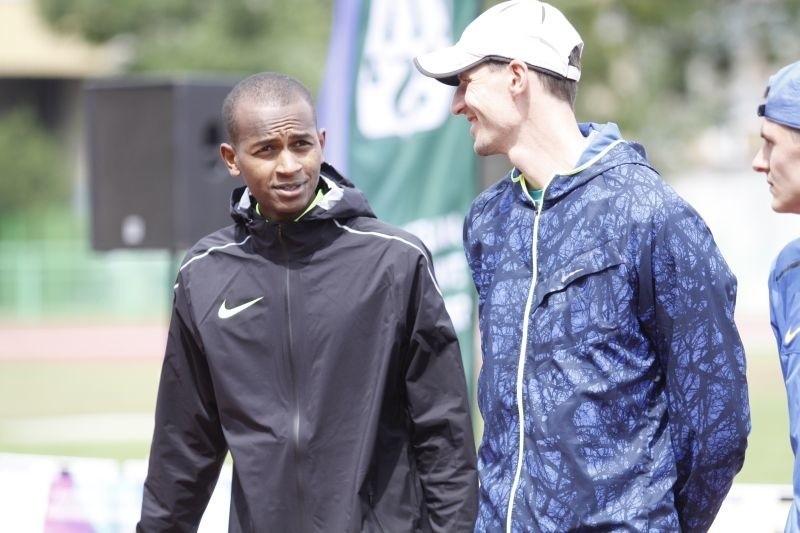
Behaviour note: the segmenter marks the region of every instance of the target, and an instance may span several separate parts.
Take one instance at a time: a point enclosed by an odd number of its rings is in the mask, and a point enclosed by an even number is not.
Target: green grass
[[[92,433],[114,432],[113,427],[103,428],[102,421],[114,422],[114,415],[139,414],[143,417],[153,416],[161,360],[153,359],[136,360],[0,361],[0,452],[28,453],[125,459],[147,457],[150,434],[144,431],[130,439],[102,439],[98,441],[81,441],[76,434],[63,438],[54,433],[53,438],[41,437],[27,443],[7,430],[27,421],[56,419],[63,416],[86,415],[97,416],[100,427],[92,428]]]
[[[1,361],[0,367],[0,417],[29,416],[47,416],[64,414],[133,412],[153,410],[161,361],[154,359],[120,360],[103,360],[25,361]]]
[[[789,439],[787,400],[779,362],[777,354],[771,353],[769,355],[749,354],[747,373],[750,397],[752,428],[744,465],[735,481],[746,483],[772,483],[791,484],[792,462],[792,454]]]
[[[128,439],[114,439],[97,441],[59,438],[54,432],[53,439],[40,438],[27,442],[2,430],[22,421],[74,415],[98,415],[99,420],[114,421],[113,415],[136,414],[145,420],[153,415],[160,365],[158,358],[137,360],[5,361],[0,361],[0,452],[28,453],[125,459],[141,459],[147,457],[150,435],[145,429]],[[749,354],[748,373],[753,426],[744,467],[737,478],[738,483],[791,483],[792,458],[788,435],[788,418],[785,392],[777,358],[774,354],[765,355]]]

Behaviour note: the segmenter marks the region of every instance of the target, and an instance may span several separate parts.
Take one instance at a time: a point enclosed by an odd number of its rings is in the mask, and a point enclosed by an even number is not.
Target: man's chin
[[[489,146],[483,145],[476,142],[473,147],[475,153],[480,156],[487,156],[496,155],[499,153],[493,149]]]

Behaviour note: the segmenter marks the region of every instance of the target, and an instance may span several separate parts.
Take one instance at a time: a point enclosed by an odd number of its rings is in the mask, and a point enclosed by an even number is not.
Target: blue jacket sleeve
[[[781,252],[772,267],[769,280],[770,308],[771,325],[775,335],[788,402],[789,424],[789,439],[794,456],[793,473],[793,505],[787,520],[786,531],[800,531],[800,456],[797,451],[800,446],[800,238],[788,244]]]
[[[677,480],[674,490],[675,502],[683,531],[706,531],[711,525],[737,473],[742,468],[750,425],[750,419],[744,350],[733,318],[736,294],[736,280],[719,251],[707,226],[691,207],[680,201],[666,208],[670,211],[656,227],[649,262],[651,290],[654,297],[649,329],[662,366],[668,400],[669,428],[677,472]]]

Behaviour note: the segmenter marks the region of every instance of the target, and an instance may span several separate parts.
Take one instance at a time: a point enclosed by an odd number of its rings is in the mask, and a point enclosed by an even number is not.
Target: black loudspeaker
[[[87,82],[84,90],[87,123],[92,245],[95,250],[150,248],[175,250],[186,249],[203,236],[232,222],[229,213],[230,191],[242,183],[229,175],[219,155],[219,145],[226,137],[221,114],[222,101],[236,82],[232,80],[177,80],[106,79]]]

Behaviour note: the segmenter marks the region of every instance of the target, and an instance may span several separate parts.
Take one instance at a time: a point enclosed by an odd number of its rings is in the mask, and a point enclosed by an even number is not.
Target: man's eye
[[[312,143],[311,143],[307,141],[298,141],[292,144],[292,149],[296,151],[303,152],[309,151],[312,147]]]

